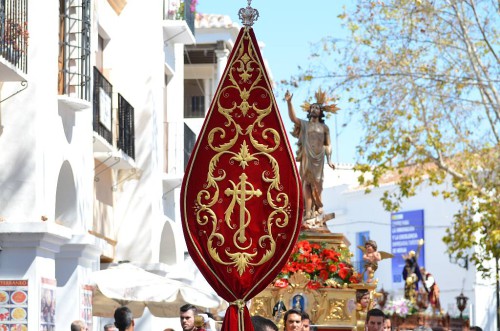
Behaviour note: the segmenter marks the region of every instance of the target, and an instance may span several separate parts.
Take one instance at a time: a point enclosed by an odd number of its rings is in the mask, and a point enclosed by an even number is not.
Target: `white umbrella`
[[[116,308],[125,305],[131,309],[135,318],[142,316],[145,306],[156,317],[178,317],[180,306],[189,303],[201,308],[217,308],[222,301],[215,293],[193,287],[182,282],[154,274],[130,264],[120,264],[119,266],[99,271],[93,273],[92,278],[96,285],[93,301],[93,316],[112,317]]]
[[[173,279],[184,282],[190,285],[195,286],[204,290],[208,292],[216,294],[216,293],[201,273],[191,257],[187,257],[184,261],[180,263],[178,267],[171,271],[166,274],[167,278]]]
[[[179,267],[167,273],[166,277],[176,280],[184,282],[190,285],[200,289],[208,293],[212,293],[213,295],[218,296],[218,295],[212,287],[203,276],[194,262],[191,257],[188,256],[184,262],[180,263]],[[216,307],[217,312],[226,310],[228,306],[227,302],[220,297],[220,306]]]

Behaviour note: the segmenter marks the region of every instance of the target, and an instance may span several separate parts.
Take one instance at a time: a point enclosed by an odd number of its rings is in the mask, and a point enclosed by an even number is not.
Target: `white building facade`
[[[9,297],[0,301],[0,308],[9,310],[9,319],[2,324],[12,327],[19,324],[24,328],[45,330],[68,329],[73,320],[84,320],[97,331],[110,319],[93,318],[91,309],[92,273],[120,261],[128,261],[147,270],[163,275],[185,260],[185,246],[172,192],[178,189],[184,166],[185,109],[184,93],[186,78],[204,80],[201,93],[191,95],[204,98],[203,117],[215,88],[238,29],[225,17],[212,44],[221,46],[221,52],[201,69],[188,70],[185,65],[186,45],[196,44],[193,13],[189,1],[185,1],[185,11],[179,9],[179,1],[91,0],[2,0],[0,8],[1,32],[0,47],[0,290]],[[143,318],[137,320],[137,330],[168,327],[146,312]],[[12,302],[11,294],[21,290],[27,297],[23,302]],[[16,308],[26,315],[11,316]]]

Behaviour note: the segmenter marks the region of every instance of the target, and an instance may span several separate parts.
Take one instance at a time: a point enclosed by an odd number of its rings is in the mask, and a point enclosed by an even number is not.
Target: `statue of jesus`
[[[323,188],[323,175],[325,159],[330,168],[335,169],[335,167],[331,160],[332,149],[331,144],[329,128],[324,122],[325,111],[335,113],[338,109],[335,104],[329,105],[324,104],[327,102],[326,93],[320,90],[316,94],[316,103],[310,104],[306,101],[301,107],[308,112],[308,121],[297,118],[292,102],[292,95],[288,90],[284,96],[288,106],[289,117],[295,125],[292,135],[298,139],[297,161],[300,162],[300,173],[303,189],[304,205],[305,209],[304,216],[305,221],[323,214],[323,204],[321,195]]]

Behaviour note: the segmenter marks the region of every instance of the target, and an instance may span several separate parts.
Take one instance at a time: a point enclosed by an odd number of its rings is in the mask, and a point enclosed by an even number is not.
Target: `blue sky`
[[[310,0],[306,1],[262,0],[253,0],[251,6],[259,11],[260,16],[253,27],[257,39],[265,44],[262,55],[268,62],[274,81],[279,82],[283,79],[287,79],[297,72],[298,66],[307,67],[309,62],[310,44],[320,41],[322,37],[330,36],[341,38],[346,35],[346,31],[341,25],[341,21],[337,16],[341,13],[343,4],[348,4],[348,0]],[[355,147],[359,140],[357,133],[359,128],[352,123],[342,130],[335,130],[335,119],[332,117],[325,122],[330,127],[332,142],[334,149],[332,158],[333,162],[350,163],[355,162]],[[238,17],[239,9],[248,5],[247,0],[198,0],[197,11],[201,13],[229,15],[234,22],[241,23]],[[292,125],[288,117],[286,104],[283,100],[284,91],[279,83],[274,92],[283,121],[288,131],[291,131]],[[300,111],[300,105],[311,93],[305,85],[297,90],[290,90],[294,95],[294,104],[298,117],[305,118],[305,114]],[[343,113],[337,115],[337,126],[339,129],[344,119]],[[292,150],[295,150],[296,140],[289,135]]]

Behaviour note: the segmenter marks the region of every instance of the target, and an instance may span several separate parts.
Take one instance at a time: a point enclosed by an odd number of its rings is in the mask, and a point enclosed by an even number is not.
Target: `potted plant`
[[[0,41],[0,54],[6,59],[16,66],[22,54],[26,52],[27,48],[29,35],[27,27],[27,22],[17,22],[11,19],[7,18],[4,25]]]

